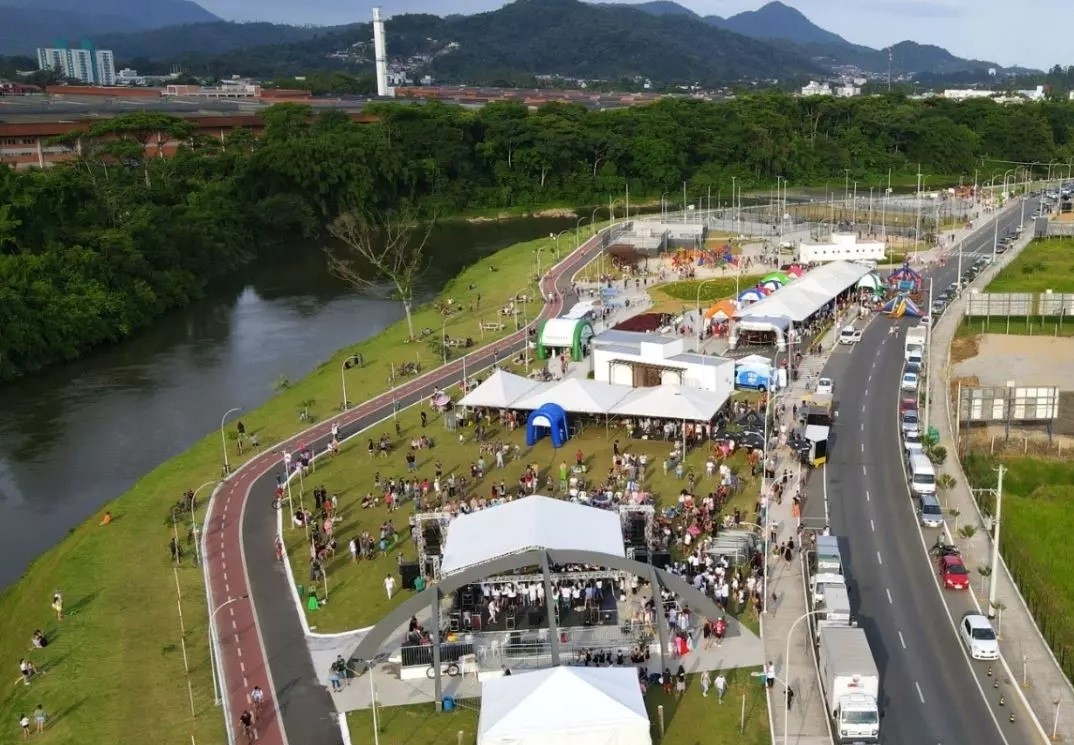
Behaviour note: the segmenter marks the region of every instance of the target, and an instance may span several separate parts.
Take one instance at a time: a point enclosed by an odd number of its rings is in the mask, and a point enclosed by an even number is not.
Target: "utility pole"
[[[996,207],[996,212],[994,218],[994,230],[992,254],[992,264],[996,262],[998,242],[998,228],[1000,209]]]
[[[962,287],[962,269],[963,249],[964,241],[960,241],[958,249],[958,259],[957,278],[956,283],[960,294]]]
[[[687,182],[684,180],[682,183],[683,191],[682,214],[682,222],[686,223],[687,197]]]
[[[998,468],[997,486],[995,493],[995,506],[992,561],[988,602],[988,617],[993,618],[996,614],[996,604],[997,584],[1000,553],[1001,511],[1003,479],[1006,468],[1001,464]]]
[[[933,279],[929,278],[929,288],[928,307],[925,312],[929,314],[930,321],[926,328],[926,345],[924,353],[925,373],[930,377],[933,373],[931,366],[932,359],[931,355],[932,333],[933,327],[936,321],[933,317],[933,312],[932,308],[933,300]],[[931,397],[929,388],[931,387],[926,383],[925,393],[924,416],[924,435],[927,439],[929,430],[930,418],[930,405]]]
[[[921,193],[922,185],[921,167],[919,163],[917,174],[916,210],[915,244],[914,248],[915,264],[920,243],[922,195]]]

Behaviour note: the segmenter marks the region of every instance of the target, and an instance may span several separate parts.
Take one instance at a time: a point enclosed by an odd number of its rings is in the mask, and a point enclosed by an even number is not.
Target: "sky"
[[[903,39],[941,46],[962,57],[993,61],[1003,65],[1046,69],[1056,64],[1074,65],[1074,46],[1067,41],[1074,36],[1074,11],[1068,0],[1022,0],[1017,4],[1007,0],[784,0],[822,27],[852,42],[880,49]],[[369,21],[374,0],[358,4],[324,0],[196,0],[206,9],[228,20],[327,25]],[[402,13],[467,14],[494,9],[504,4],[501,0],[379,0],[386,16]],[[699,14],[727,16],[760,7],[766,0],[676,0]]]

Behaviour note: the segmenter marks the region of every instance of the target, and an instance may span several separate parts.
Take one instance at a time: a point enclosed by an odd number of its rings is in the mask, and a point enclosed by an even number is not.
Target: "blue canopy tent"
[[[569,438],[569,433],[566,413],[562,407],[552,402],[543,404],[528,416],[526,428],[526,441],[528,447],[533,447],[543,434],[539,429],[549,429],[553,447],[558,448],[564,446]]]

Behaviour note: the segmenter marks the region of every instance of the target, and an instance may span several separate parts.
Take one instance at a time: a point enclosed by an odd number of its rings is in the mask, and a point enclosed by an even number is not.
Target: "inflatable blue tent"
[[[527,419],[526,432],[526,438],[527,446],[532,447],[543,434],[539,429],[549,429],[553,447],[558,448],[564,446],[569,438],[569,433],[566,413],[562,407],[557,404],[549,402],[542,405],[531,413]]]
[[[899,318],[905,316],[920,317],[924,314],[919,307],[906,295],[900,294],[890,300],[882,306],[881,312],[885,313],[894,318]]]

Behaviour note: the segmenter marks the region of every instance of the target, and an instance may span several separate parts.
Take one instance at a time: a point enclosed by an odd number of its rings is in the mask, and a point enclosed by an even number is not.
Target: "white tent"
[[[546,386],[542,385],[527,394],[513,404],[513,408],[524,409],[538,409],[543,403],[554,402],[570,413],[603,414],[610,412],[614,406],[633,390],[631,387],[597,381],[568,378],[562,381]]]
[[[636,670],[632,667],[558,667],[486,680],[482,684],[481,706],[477,745],[651,745],[650,723],[641,692]]]
[[[538,383],[530,379],[497,369],[490,377],[461,399],[460,406],[505,408],[536,387]]]
[[[590,550],[625,557],[621,523],[618,513],[541,496],[530,496],[456,518],[449,524],[441,562],[441,574],[448,575],[489,560],[536,548],[567,550]]]
[[[786,318],[796,323],[804,321],[848,288],[855,286],[860,279],[871,271],[868,267],[845,261],[834,261],[810,272],[801,278],[781,288],[759,301],[739,310],[734,316],[739,319],[746,320],[752,317],[767,317]]]
[[[635,389],[612,409],[614,415],[673,419],[689,421],[709,421],[721,409],[733,393],[733,388],[718,392],[703,391],[695,388],[675,385],[663,385],[653,387]]]
[[[772,360],[764,356],[755,354],[742,357],[736,360],[736,367],[770,369],[773,365]]]

